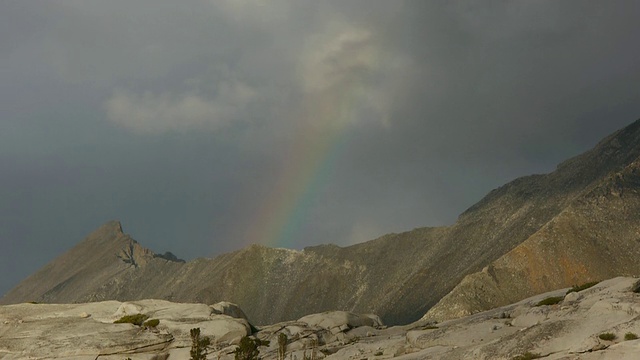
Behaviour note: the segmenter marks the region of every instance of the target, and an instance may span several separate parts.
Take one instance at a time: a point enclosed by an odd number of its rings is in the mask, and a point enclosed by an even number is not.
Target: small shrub
[[[287,347],[288,339],[287,335],[284,333],[280,333],[278,336],[278,358],[279,360],[283,360],[285,359]]]
[[[159,319],[152,319],[145,321],[143,324],[145,327],[150,328],[150,327],[153,328],[157,327],[159,325],[160,321]]]
[[[561,296],[557,296],[555,297],[549,297],[542,300],[535,305],[535,306],[554,305],[559,303],[565,298]]]
[[[592,281],[594,282],[588,282],[581,285],[575,285],[570,289],[568,290],[566,294],[568,294],[572,292],[579,292],[583,290],[587,289],[596,285],[600,282],[596,281]]]
[[[143,325],[143,324],[149,317],[149,316],[142,314],[136,314],[134,315],[126,315],[122,317],[118,320],[114,321],[114,323],[130,323],[139,326]]]
[[[541,358],[541,355],[537,353],[527,352],[526,353],[513,357],[512,360],[529,360]]]
[[[360,341],[360,337],[359,336],[355,336],[353,337],[349,339],[348,338],[347,344],[354,344],[359,342]]]
[[[616,335],[612,333],[603,333],[598,336],[601,340],[610,341],[614,340],[616,339]]]
[[[317,360],[318,343],[318,339],[316,338],[311,338],[310,344],[308,345],[311,349],[310,348],[311,352],[309,356],[307,356],[306,350],[303,352],[303,356],[302,359],[305,360]],[[305,346],[305,350],[308,347],[306,346]]]
[[[190,330],[190,334],[192,342],[192,346],[190,352],[190,360],[206,360],[207,355],[206,350],[207,347],[210,343],[210,339],[207,337],[200,337],[200,328],[194,328]]]
[[[319,349],[319,350],[325,357],[333,354],[339,350],[334,349],[322,348],[323,349]]]
[[[624,339],[628,341],[629,340],[634,340],[638,339],[638,335],[634,333],[630,332],[627,332],[624,337]]]
[[[259,360],[259,346],[268,346],[270,342],[268,341],[262,341],[256,338],[251,338],[244,336],[241,340],[239,345],[234,352],[235,356],[235,360]]]

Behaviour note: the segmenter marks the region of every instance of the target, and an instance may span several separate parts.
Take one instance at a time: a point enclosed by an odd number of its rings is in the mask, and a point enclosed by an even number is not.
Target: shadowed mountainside
[[[587,281],[640,273],[638,209],[640,138],[640,120],[601,141],[595,148],[563,163],[552,173],[519,178],[493,191],[462,214],[453,226],[438,228],[421,228],[399,234],[390,234],[368,242],[343,248],[333,245],[310,247],[302,251],[268,248],[256,245],[211,259],[197,259],[184,263],[158,257],[123,233],[119,222],[106,223],[74,248],[28,278],[0,299],[3,304],[27,301],[50,302],[83,302],[113,299],[122,301],[149,298],[167,299],[172,301],[213,303],[225,300],[239,304],[254,322],[264,324],[294,319],[306,314],[332,310],[345,310],[361,313],[376,312],[387,324],[414,322],[440,301],[427,316],[435,318],[455,317],[516,301],[534,294]]]

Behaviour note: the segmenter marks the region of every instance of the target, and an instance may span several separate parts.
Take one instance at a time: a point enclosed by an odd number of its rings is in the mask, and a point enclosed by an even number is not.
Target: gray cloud
[[[0,243],[2,247],[0,293],[80,240],[85,234],[109,219],[122,219],[125,230],[156,251],[168,250],[187,258],[231,251],[254,241],[245,236],[271,208],[275,192],[304,171],[290,173],[293,164],[320,162],[309,149],[331,149],[321,178],[300,207],[292,237],[297,248],[324,242],[351,244],[386,233],[420,226],[448,224],[491,189],[521,175],[551,171],[557,163],[594,145],[601,137],[639,118],[640,49],[636,44],[640,31],[635,15],[640,10],[637,2],[520,1],[471,3],[466,1],[241,1],[68,1],[5,1],[0,4],[0,199]]]
[[[238,82],[218,84],[218,95],[213,99],[208,99],[195,93],[188,93],[175,96],[166,93],[156,94],[149,92],[137,94],[117,89],[105,103],[108,119],[114,123],[129,130],[144,133],[158,133],[167,131],[196,129],[213,130],[226,124],[238,118],[242,110],[256,94],[250,87]]]

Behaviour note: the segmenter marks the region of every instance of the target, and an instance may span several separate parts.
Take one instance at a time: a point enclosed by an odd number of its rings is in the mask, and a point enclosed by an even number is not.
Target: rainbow
[[[361,86],[347,86],[347,91],[336,92],[332,94],[328,91],[321,95],[316,94],[305,100],[299,113],[301,126],[297,133],[296,138],[287,155],[289,160],[279,176],[275,187],[259,209],[251,227],[243,237],[242,242],[252,244],[258,243],[271,247],[295,248],[295,240],[301,229],[308,221],[309,210],[331,174],[335,164],[348,143],[349,125],[357,115],[361,90]]]
[[[306,91],[298,109],[294,110],[292,121],[298,128],[293,141],[286,155],[287,162],[278,175],[278,180],[268,196],[258,206],[248,229],[236,239],[243,244],[261,244],[271,247],[295,248],[295,242],[305,225],[309,223],[308,217],[315,200],[322,192],[341,154],[346,150],[349,135],[354,133],[352,125],[359,121],[364,109],[379,113],[381,104],[377,103],[371,85],[372,81],[380,85],[381,65],[385,63],[373,43],[370,32],[352,27],[346,27],[327,42],[318,46],[319,52],[310,57],[307,75],[311,75],[309,83],[311,91]]]

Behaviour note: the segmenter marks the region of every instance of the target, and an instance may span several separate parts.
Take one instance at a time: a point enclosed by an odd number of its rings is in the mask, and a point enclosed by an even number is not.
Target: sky
[[[110,220],[121,220],[125,232],[158,254],[169,250],[181,258],[211,257],[253,244],[298,249],[327,242],[345,246],[418,227],[448,225],[489,191],[520,176],[552,171],[557,164],[592,147],[602,138],[640,118],[640,26],[638,1],[540,1],[232,0],[4,0],[0,2],[0,295]]]

